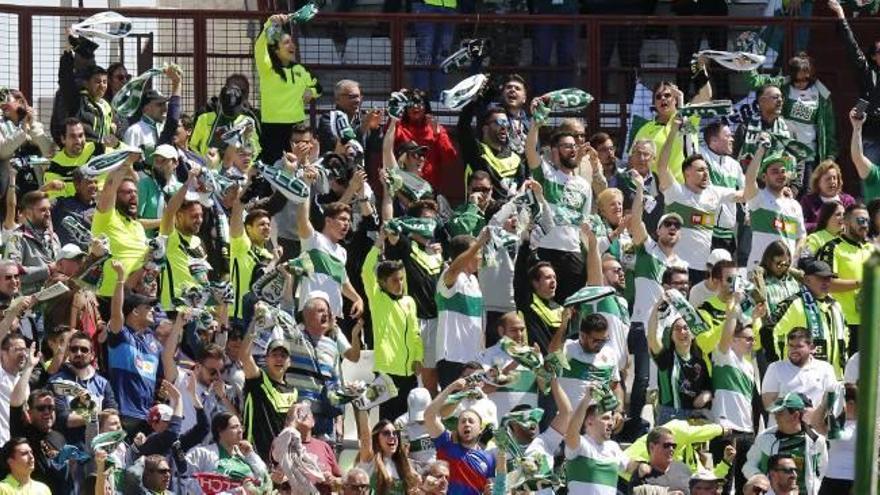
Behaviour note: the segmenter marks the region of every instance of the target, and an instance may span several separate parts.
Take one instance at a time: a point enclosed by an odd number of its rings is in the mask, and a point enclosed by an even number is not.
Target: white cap
[[[154,156],[160,156],[167,159],[178,159],[178,154],[176,149],[172,146],[168,144],[163,144],[157,147],[156,147],[153,153]]]
[[[78,258],[87,254],[77,245],[72,243],[68,243],[63,246],[59,252],[57,256],[57,260],[70,260]]]
[[[320,290],[313,290],[307,294],[305,300],[305,304],[312,300],[317,298],[322,299],[327,303],[329,307],[330,303],[330,298],[328,294],[324,291]]]
[[[411,422],[415,422],[424,420],[424,411],[430,403],[432,399],[429,392],[426,388],[415,388],[410,391],[407,398],[409,419]]]
[[[732,261],[732,257],[730,253],[726,250],[721,248],[716,249],[712,250],[706,262],[707,266],[711,267],[721,261]]]

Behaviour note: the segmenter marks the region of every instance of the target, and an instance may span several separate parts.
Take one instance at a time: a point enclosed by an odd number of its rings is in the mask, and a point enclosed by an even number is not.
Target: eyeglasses
[[[35,411],[42,412],[53,411],[55,410],[55,406],[50,404],[45,404],[43,405],[39,405],[34,407]]]
[[[91,352],[91,348],[83,346],[70,346],[68,349],[71,354],[81,353],[83,354],[87,354]]]

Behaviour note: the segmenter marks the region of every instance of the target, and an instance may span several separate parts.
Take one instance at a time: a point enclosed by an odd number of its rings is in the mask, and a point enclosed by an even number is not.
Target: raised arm
[[[188,177],[186,183],[180,187],[170,199],[163,212],[160,225],[160,235],[170,235],[174,227],[175,218],[176,214],[184,203],[187,191],[196,187],[196,179],[200,173],[200,167],[194,166],[188,172]]]
[[[136,162],[140,155],[136,153],[130,153],[123,166],[118,168],[110,173],[103,189],[97,199],[96,208],[98,212],[107,212],[115,206],[117,190],[121,184],[122,180],[128,176],[135,175],[131,166]]]
[[[573,410],[571,403],[567,395],[562,389],[558,382],[558,377],[553,377],[550,382],[551,386],[551,394],[557,407],[557,413],[549,426],[564,436],[572,418]]]
[[[252,320],[247,332],[242,341],[240,353],[243,371],[246,379],[258,378],[261,372],[255,361],[251,352],[252,345],[255,334],[254,325],[255,321]]]
[[[749,201],[758,195],[759,189],[757,179],[767,147],[763,145],[759,145],[757,150],[746,172],[744,188],[742,192],[741,196],[737,197],[737,201],[744,203]]]
[[[305,198],[307,199],[297,206],[297,214],[296,218],[297,226],[297,234],[301,240],[311,238],[314,233],[314,229],[310,220],[310,208],[311,198]],[[311,166],[306,166],[306,170],[304,174],[303,178],[310,187],[314,184],[317,178],[317,173]]]
[[[363,463],[370,462],[373,460],[375,454],[372,448],[371,431],[368,422],[368,412],[363,410],[355,409],[355,417],[357,434],[359,441],[359,449],[357,462]]]
[[[562,312],[559,328],[558,326],[548,346],[548,353],[558,352],[563,349],[563,343],[564,345],[568,325],[575,310],[571,306]]]
[[[665,299],[662,299],[653,305],[648,321],[647,336],[647,341],[649,349],[652,355],[656,355],[663,351],[663,345],[659,334],[658,336],[659,318],[659,305],[663,303]]]
[[[727,353],[732,343],[738,319],[739,309],[739,305],[742,300],[742,296],[739,294],[735,294],[728,303],[723,327],[720,340],[717,346],[718,350],[723,354]]]
[[[537,120],[533,120],[526,139],[525,148],[525,152],[528,166],[530,170],[535,169],[541,166],[541,157],[538,150],[539,132],[541,125]],[[532,114],[534,114],[536,108],[539,101],[539,98],[534,98],[531,103]]]
[[[125,317],[124,318],[123,308],[125,284],[125,272],[124,267],[121,262],[113,260],[110,265],[116,274],[116,282],[111,301],[110,319],[106,328],[112,333],[119,333],[123,328]]]
[[[592,400],[592,389],[594,384],[588,381],[585,395],[578,405],[571,418],[565,432],[565,447],[571,450],[575,450],[580,446],[581,434],[581,429],[585,421],[587,410]]]
[[[429,435],[433,438],[439,437],[445,430],[440,412],[446,402],[448,397],[453,393],[463,390],[466,384],[465,380],[460,378],[454,381],[442,391],[437,396],[428,406],[425,410],[424,415],[424,426]]]
[[[707,60],[702,57],[697,60],[698,67],[698,71],[702,71],[704,73],[706,82],[698,91],[696,95],[692,98],[691,103],[694,104],[707,102],[712,100],[713,94],[713,90],[711,86],[711,80],[708,76],[708,73],[706,67]]]
[[[671,126],[669,134],[661,150],[657,163],[658,184],[661,192],[665,193],[668,189],[674,185],[676,181],[674,176],[669,169],[669,161],[675,141],[680,138],[679,132],[682,122],[681,117],[676,117]]]
[[[862,129],[866,118],[857,119],[854,109],[849,112],[849,118],[852,125],[853,132],[851,138],[850,148],[852,160],[861,179],[866,179],[869,175],[874,165],[864,154],[863,146]]]
[[[389,124],[383,139],[382,147],[383,167],[388,170],[399,168],[397,159],[394,153],[394,144],[396,135],[396,131],[398,123],[398,119],[389,114]]]
[[[447,288],[451,288],[454,284],[458,276],[467,266],[470,262],[480,254],[482,248],[488,242],[490,235],[488,228],[484,228],[475,242],[466,250],[453,260],[443,275],[443,282]]]
[[[241,201],[241,190],[240,186],[236,184],[233,188],[233,202],[229,220],[229,231],[230,239],[242,237],[245,233],[244,222],[244,207]]]
[[[604,286],[601,255],[599,251],[598,241],[590,223],[585,223],[581,225],[581,232],[584,243],[587,247],[587,274],[586,285],[591,286]]]
[[[25,363],[17,382],[10,394],[9,407],[22,407],[27,402],[27,398],[30,394],[30,381],[34,368],[40,363],[41,355],[37,350],[36,343],[31,343]]]
[[[184,324],[189,315],[189,309],[184,309],[177,314],[170,333],[163,346],[161,358],[166,379],[172,383],[176,382],[178,375],[178,370],[175,358]]]
[[[639,246],[644,244],[649,237],[646,225],[643,218],[644,212],[644,180],[638,172],[631,170],[629,173],[634,183],[635,191],[633,198],[629,223],[629,231],[634,245]]]

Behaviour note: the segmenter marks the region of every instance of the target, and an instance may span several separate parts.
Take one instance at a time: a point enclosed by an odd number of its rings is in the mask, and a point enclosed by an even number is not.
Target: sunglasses
[[[668,221],[661,223],[662,228],[663,227],[670,228],[674,227],[679,230],[682,226],[682,224],[678,222]]]
[[[659,93],[654,96],[655,101],[656,100],[671,99],[674,95],[670,92],[667,92],[663,93]]]
[[[865,217],[856,217],[855,220],[856,224],[862,227],[864,227],[868,226],[870,221],[869,218]]]
[[[34,407],[35,411],[42,412],[52,411],[56,410],[54,405],[50,405],[46,404],[48,405],[39,405]]]
[[[471,189],[472,194],[473,193],[487,193],[491,192],[492,189],[488,187],[475,187]]]
[[[380,432],[380,435],[387,438],[399,436],[399,432],[396,431],[384,430]]]
[[[510,123],[508,119],[504,118],[497,118],[495,119],[490,121],[490,123],[493,123],[501,127],[508,127]]]
[[[87,354],[91,352],[91,350],[89,347],[79,346],[70,346],[68,349],[71,354],[81,353],[83,354]]]

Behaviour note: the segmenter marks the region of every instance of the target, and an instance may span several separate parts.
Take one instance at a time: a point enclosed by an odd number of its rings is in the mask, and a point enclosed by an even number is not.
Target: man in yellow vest
[[[527,176],[526,163],[521,157],[510,149],[510,121],[504,109],[495,105],[490,106],[481,116],[479,133],[475,133],[470,124],[480,104],[479,100],[465,106],[460,113],[457,128],[462,159],[466,166],[466,181],[472,173],[478,170],[486,171],[491,178],[493,189],[492,198],[498,200],[505,199],[521,186]]]
[[[83,123],[78,119],[72,117],[65,120],[64,133],[61,138],[63,148],[53,156],[49,166],[44,175],[44,183],[48,183],[53,180],[59,180],[64,183],[64,188],[60,190],[52,190],[48,192],[50,199],[61,197],[70,197],[75,195],[73,172],[85,164],[94,156],[104,153],[104,145],[92,141],[88,141]]]
[[[520,306],[522,317],[526,324],[529,342],[538,344],[542,353],[546,354],[548,346],[553,335],[560,326],[563,308],[554,301],[557,285],[557,276],[553,266],[548,262],[542,261],[535,264],[528,272],[528,278],[532,291],[531,297],[526,307]]]

